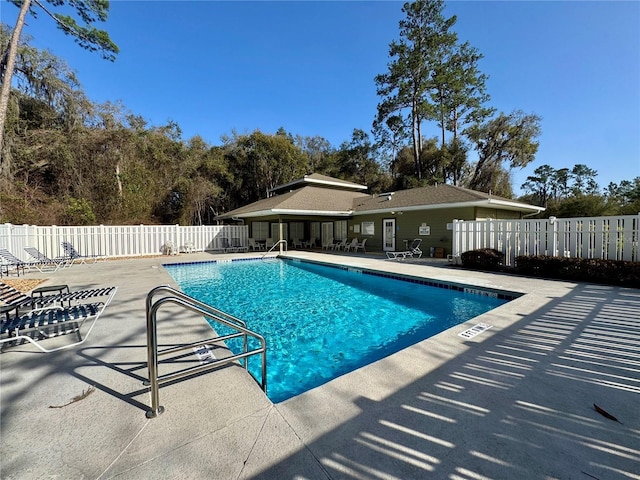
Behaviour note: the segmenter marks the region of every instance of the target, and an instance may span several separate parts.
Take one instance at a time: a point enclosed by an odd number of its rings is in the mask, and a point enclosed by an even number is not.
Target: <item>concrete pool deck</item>
[[[379,257],[289,251],[288,256],[523,293],[522,297],[411,347],[280,404],[272,404],[245,370],[235,365],[161,387],[160,402],[167,410],[155,419],[144,417],[150,404],[149,391],[141,382],[147,377],[145,299],[151,289],[162,284],[176,285],[161,264],[252,256],[256,254],[212,255],[205,253],[101,262],[49,273],[29,274],[25,278],[47,278],[47,284],[68,283],[72,289],[117,285],[119,291],[83,345],[44,355],[28,344],[8,348],[0,356],[0,478],[127,479],[169,478],[218,479],[534,479],[640,479],[640,290],[467,271],[444,263],[387,261]],[[165,346],[190,341],[208,333],[209,327],[198,315],[170,311],[159,317],[159,343]],[[493,326],[470,340],[457,334],[480,322]],[[609,420],[595,410],[594,403],[620,420]],[[43,341],[52,345],[69,340],[64,336]],[[198,361],[192,354],[181,360],[186,363]],[[91,388],[96,390],[74,402]]]

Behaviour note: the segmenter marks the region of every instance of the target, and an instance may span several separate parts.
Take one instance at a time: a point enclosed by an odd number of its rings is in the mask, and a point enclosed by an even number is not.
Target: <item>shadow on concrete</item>
[[[430,478],[464,480],[495,478],[621,479],[640,478],[640,300],[640,291],[580,283],[565,297],[553,300],[540,310],[511,326],[480,341],[467,341],[470,350],[382,400],[369,400],[363,387],[363,395],[352,402],[360,413],[338,426],[320,434],[323,420],[331,418],[333,410],[340,408],[339,390],[335,392],[335,404],[330,400],[321,406],[314,399],[314,391],[276,406],[306,444],[306,449],[251,477],[255,479],[298,478],[295,466],[309,451],[317,460],[328,479],[415,479]],[[596,411],[594,403],[615,416],[619,422],[607,418]]]

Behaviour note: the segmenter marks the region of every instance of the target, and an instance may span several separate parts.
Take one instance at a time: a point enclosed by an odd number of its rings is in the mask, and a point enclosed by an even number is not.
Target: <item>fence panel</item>
[[[182,250],[205,251],[223,249],[222,237],[230,241],[234,238],[239,238],[242,245],[248,245],[248,225],[215,225],[193,226],[168,225],[82,226],[49,226],[15,225],[9,223],[0,225],[0,247],[5,248],[24,261],[31,260],[24,250],[25,247],[34,247],[50,257],[64,256],[63,241],[71,243],[82,256],[129,257],[159,255],[164,244],[171,241],[175,247]]]
[[[485,220],[473,221],[453,220],[453,254],[458,256],[466,251],[483,248],[492,248],[504,253],[507,266],[513,266],[515,257],[521,255],[544,255],[615,260],[640,261],[639,241],[640,237],[640,214],[634,215],[559,219],[552,217],[548,219],[523,220]]]

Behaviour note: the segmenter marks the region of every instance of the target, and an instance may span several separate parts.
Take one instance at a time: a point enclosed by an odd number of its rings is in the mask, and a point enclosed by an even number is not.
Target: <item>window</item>
[[[269,235],[269,222],[252,222],[251,226],[252,232],[252,236],[255,240],[264,241]]]
[[[362,222],[362,234],[365,235],[374,235],[375,231],[375,223],[373,222]]]
[[[334,221],[334,234],[335,240],[342,240],[347,238],[348,234],[348,223],[346,220]]]
[[[290,238],[293,239],[303,240],[305,238],[304,233],[304,223],[302,222],[290,222],[289,225]]]

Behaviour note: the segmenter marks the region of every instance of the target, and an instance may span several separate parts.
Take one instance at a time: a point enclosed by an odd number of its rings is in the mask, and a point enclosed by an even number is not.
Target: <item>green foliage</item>
[[[536,140],[541,133],[540,124],[541,118],[534,114],[525,114],[520,111],[515,111],[508,115],[503,113],[481,125],[474,125],[468,129],[468,135],[478,153],[478,160],[468,185],[472,189],[485,192],[494,191],[497,184],[496,174],[506,169],[520,168],[524,167],[534,160],[539,144]]]
[[[96,225],[96,216],[94,213],[90,202],[83,198],[77,199],[73,198],[69,198],[67,207],[65,209],[62,218],[63,224],[68,225]]]
[[[539,256],[517,256],[513,272],[524,275],[575,281],[583,281],[587,279],[591,282],[640,288],[640,262],[592,259]]]
[[[544,216],[571,217],[636,214],[640,211],[640,176],[632,181],[624,180],[618,185],[612,182],[605,190],[604,194],[600,193],[600,189],[596,181],[597,172],[582,164],[577,164],[572,169],[566,168],[555,169],[548,165],[539,166],[521,187],[527,192],[520,200],[547,207]]]
[[[497,271],[502,269],[504,264],[504,254],[496,249],[479,249],[463,252],[461,255],[462,266],[465,268],[473,269]]]
[[[478,64],[483,55],[467,42],[459,43],[457,34],[450,30],[456,22],[456,17],[445,18],[443,0],[419,0],[403,4],[403,12],[406,16],[400,23],[400,40],[391,42],[389,49],[390,62],[388,72],[375,77],[378,95],[382,97],[373,126],[378,148],[390,159],[386,163],[392,163],[395,157],[402,149],[402,144],[407,138],[411,137],[414,168],[414,175],[420,180],[458,183],[466,162],[466,151],[458,134],[466,132],[466,126],[481,122],[494,111],[484,105],[489,99],[485,85],[487,76],[480,72]],[[422,133],[422,124],[427,121],[434,121],[441,128],[439,154],[425,153],[425,144]],[[447,142],[446,132],[452,132],[452,138]]]

